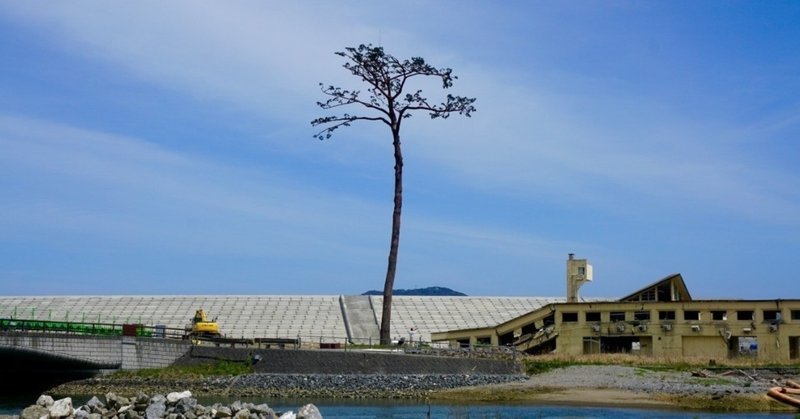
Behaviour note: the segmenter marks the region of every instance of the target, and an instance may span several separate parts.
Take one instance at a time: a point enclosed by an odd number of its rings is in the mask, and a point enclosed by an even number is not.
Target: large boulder
[[[218,419],[228,418],[232,416],[232,412],[230,408],[226,406],[220,406],[215,410],[217,411],[213,414],[213,418]]]
[[[120,410],[123,406],[127,406],[131,404],[130,400],[125,397],[116,395],[115,393],[110,392],[105,395],[107,407],[116,410]]]
[[[306,404],[299,409],[297,415],[297,419],[323,419],[321,414],[317,407],[313,404]]]
[[[47,395],[40,395],[36,402],[37,405],[42,406],[46,408],[48,408],[52,406],[54,402],[54,400],[51,396]]]
[[[63,418],[71,416],[74,412],[72,404],[72,400],[70,397],[68,397],[54,401],[52,405],[48,409],[50,418]]]
[[[264,403],[257,405],[250,403],[247,408],[253,413],[255,413],[269,417],[274,416],[274,411],[267,405],[269,404]]]
[[[229,405],[229,406],[231,410],[234,414],[243,408],[243,405],[241,401],[237,400],[236,400]]]
[[[139,392],[133,401],[135,408],[137,412],[144,412],[149,404],[150,400],[148,396],[144,392]]]
[[[84,405],[88,407],[89,408],[87,410],[91,413],[97,413],[102,414],[102,410],[106,408],[104,404],[100,399],[95,396],[94,396]]]
[[[38,405],[32,405],[24,409],[21,414],[21,419],[39,419],[44,416],[46,417],[49,416],[49,411],[47,407],[42,406]]]
[[[87,411],[85,407],[78,407],[80,408],[74,410],[73,417],[75,419],[89,419],[89,417],[90,413]]]
[[[179,399],[175,405],[175,411],[181,414],[185,414],[194,410],[194,409],[197,404],[197,399],[190,397],[185,397],[180,399]]]
[[[173,404],[177,402],[181,399],[191,397],[192,395],[191,391],[187,390],[186,391],[180,392],[174,392],[167,394],[166,398],[168,403]]]
[[[166,411],[166,407],[165,400],[163,396],[159,399],[151,400],[151,402],[148,406],[145,411],[145,419],[160,419],[164,417]]]

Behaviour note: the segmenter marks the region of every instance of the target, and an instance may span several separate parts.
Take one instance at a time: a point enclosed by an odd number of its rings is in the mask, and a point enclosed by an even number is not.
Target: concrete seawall
[[[187,341],[147,338],[137,338],[125,336],[121,339],[122,353],[122,369],[132,369],[155,368],[165,367],[171,365],[178,359],[190,351],[191,347],[191,343]]]
[[[434,356],[364,351],[310,350],[252,350],[236,348],[224,348],[195,346],[184,357],[178,360],[176,364],[190,364],[206,362],[213,360],[224,360],[250,363],[256,354],[262,358],[254,367],[257,373],[295,374],[499,374],[521,374],[521,365],[511,360],[500,360]]]
[[[296,374],[516,374],[521,372],[519,364],[511,360],[478,359],[472,358],[406,354],[401,352],[386,352],[368,351],[263,349],[204,346],[192,346],[189,341],[128,336],[104,337],[59,334],[14,332],[0,334],[0,358],[4,354],[11,359],[19,359],[19,354],[25,354],[27,362],[34,364],[45,362],[56,367],[61,365],[82,369],[137,369],[165,367],[174,364],[194,364],[222,360],[251,363],[257,354],[260,360],[254,367],[257,373]]]
[[[170,365],[189,351],[192,345],[187,341],[147,338],[127,336],[104,337],[58,334],[15,332],[0,334],[0,352],[24,352],[32,356],[38,356],[42,358],[61,360],[66,364],[79,363],[90,369],[134,369],[164,367]]]

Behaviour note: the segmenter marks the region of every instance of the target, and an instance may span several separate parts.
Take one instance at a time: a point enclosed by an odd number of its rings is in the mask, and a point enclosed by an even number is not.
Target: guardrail
[[[340,336],[297,336],[293,338],[272,337],[247,338],[187,336],[185,329],[156,325],[101,323],[0,318],[0,331],[14,331],[56,333],[95,336],[129,336],[172,339],[191,339],[193,344],[269,349],[305,349],[355,351],[360,350],[379,350],[399,353],[438,356],[481,358],[516,357],[516,352],[513,347],[484,345],[456,348],[450,348],[445,344],[416,341],[410,342],[401,340],[390,345],[379,345],[377,341],[369,339],[355,340]]]
[[[182,338],[185,330],[158,325],[152,326],[133,324],[95,323],[41,320],[0,318],[0,331],[28,331],[58,333],[99,336],[130,336],[160,338]]]
[[[298,343],[297,348],[310,349],[353,351],[364,350],[380,350],[388,352],[434,356],[439,356],[473,358],[496,358],[516,359],[518,354],[513,346],[502,346],[478,345],[456,348],[451,348],[445,343],[432,343],[421,341],[415,341],[411,342],[400,340],[390,345],[379,345],[377,341],[368,339],[358,340],[352,340],[345,337],[327,336],[297,336]]]

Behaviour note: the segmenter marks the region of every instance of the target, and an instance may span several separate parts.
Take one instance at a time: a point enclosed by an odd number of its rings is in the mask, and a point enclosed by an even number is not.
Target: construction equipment
[[[203,309],[198,309],[192,319],[191,317],[191,325],[187,325],[187,334],[192,337],[213,337],[211,338],[221,337],[218,324],[215,319],[211,320],[208,319]]]

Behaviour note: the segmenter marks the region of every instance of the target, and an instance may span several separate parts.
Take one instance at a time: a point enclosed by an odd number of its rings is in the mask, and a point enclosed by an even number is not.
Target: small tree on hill
[[[348,61],[342,66],[368,85],[365,93],[358,90],[347,90],[340,87],[320,85],[322,91],[328,99],[317,103],[322,109],[328,110],[355,104],[364,114],[353,114],[345,113],[317,118],[311,122],[312,126],[326,126],[323,130],[313,136],[319,140],[328,139],[336,129],[347,126],[356,121],[373,121],[385,124],[391,130],[395,162],[394,203],[390,249],[383,293],[383,308],[380,329],[380,340],[382,344],[390,344],[391,304],[399,245],[402,203],[402,181],[403,161],[400,132],[402,122],[416,111],[428,112],[432,119],[447,118],[452,114],[469,116],[476,110],[473,105],[475,98],[449,95],[440,103],[430,103],[420,90],[408,90],[411,79],[421,76],[439,77],[444,89],[450,88],[456,78],[450,68],[436,68],[426,63],[423,58],[413,57],[402,61],[384,52],[383,48],[362,44],[356,48],[350,46],[343,52],[335,53]]]

